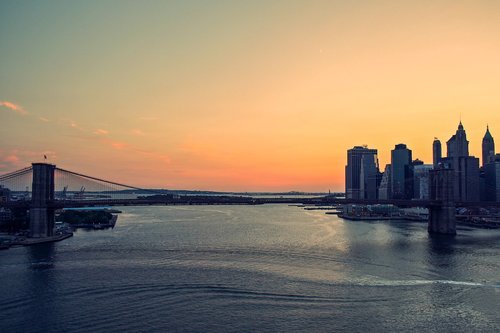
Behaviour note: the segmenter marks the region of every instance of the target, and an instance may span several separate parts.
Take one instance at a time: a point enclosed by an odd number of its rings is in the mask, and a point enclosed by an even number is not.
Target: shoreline
[[[418,222],[426,222],[429,220],[416,217],[402,216],[382,216],[378,217],[374,216],[352,216],[340,214],[335,214],[340,218],[351,221],[381,221],[400,220]],[[482,229],[500,229],[500,225],[497,223],[487,224],[489,223],[477,223],[465,221],[457,219],[456,224],[458,226],[463,226]],[[336,213],[327,213],[325,214],[334,214]]]
[[[5,250],[11,247],[26,246],[48,243],[58,242],[73,236],[73,232],[65,233],[52,236],[48,237],[38,238],[31,238],[15,239],[9,242],[4,242],[0,244],[0,250]]]

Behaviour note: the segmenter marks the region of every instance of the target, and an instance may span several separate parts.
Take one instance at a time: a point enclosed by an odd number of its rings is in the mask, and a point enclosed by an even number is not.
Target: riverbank
[[[66,232],[62,233],[48,237],[36,238],[13,236],[9,239],[4,239],[0,244],[0,250],[9,248],[15,246],[29,246],[38,244],[47,243],[58,242],[73,236],[73,232]]]
[[[426,222],[429,220],[427,218],[416,216],[363,216],[347,215],[340,213],[339,215],[335,212],[328,212],[325,214],[334,214],[343,219],[353,221],[378,221],[397,220],[401,220],[419,222]],[[492,222],[476,221],[464,220],[457,216],[456,224],[462,226],[485,229],[500,229],[500,222]]]
[[[365,221],[386,220],[399,220],[416,221],[420,221],[424,222],[428,220],[425,218],[417,216],[403,216],[405,215],[399,216],[361,216],[349,215],[340,213],[336,215],[340,218],[342,218],[347,220],[358,221]]]
[[[71,233],[66,233],[52,236],[48,237],[38,238],[28,238],[19,240],[13,243],[12,245],[21,245],[26,246],[44,243],[56,242],[61,241],[68,238],[73,236],[73,235],[72,231]]]
[[[112,215],[107,223],[68,223],[74,228],[93,229],[98,230],[110,228],[114,228],[115,225],[118,217],[117,215]]]

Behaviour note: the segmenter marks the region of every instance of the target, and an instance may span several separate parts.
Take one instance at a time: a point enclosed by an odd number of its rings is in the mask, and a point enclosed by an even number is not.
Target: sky
[[[48,157],[48,161],[65,169],[139,187],[233,191],[343,191],[347,148],[365,144],[378,150],[381,169],[390,161],[390,151],[397,143],[406,143],[415,157],[431,164],[433,138],[438,137],[444,144],[455,131],[461,118],[470,143],[470,153],[480,158],[482,138],[488,123],[494,139],[500,137],[500,1],[459,1],[337,1],[295,0],[204,1],[124,1],[120,0],[34,1],[0,1],[0,173],[17,170]]]

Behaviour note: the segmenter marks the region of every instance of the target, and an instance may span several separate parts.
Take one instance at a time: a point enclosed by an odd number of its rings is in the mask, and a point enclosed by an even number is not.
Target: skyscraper
[[[500,154],[496,154],[493,160],[489,163],[484,166],[485,180],[485,189],[486,191],[485,200],[489,201],[493,201],[500,202]]]
[[[456,132],[447,142],[447,158],[443,158],[442,162],[447,164],[449,168],[453,169],[455,174],[454,179],[454,199],[457,201],[479,201],[480,197],[479,159],[473,156],[469,156],[468,147],[469,142],[466,137],[466,133],[461,121]]]
[[[394,150],[391,151],[391,174],[392,198],[397,199],[411,199],[413,194],[413,190],[412,160],[412,151],[404,144],[397,144]]]
[[[360,178],[360,198],[365,199],[377,199],[378,195],[379,171],[377,155],[368,154],[364,154],[361,161]]]
[[[346,198],[355,199],[373,199],[377,198],[377,191],[378,165],[377,150],[361,146],[356,146],[347,151],[347,163],[345,171],[346,181]]]
[[[456,134],[451,137],[447,142],[447,157],[456,158],[461,157],[465,157],[469,156],[468,146],[470,141],[467,141],[466,133],[462,124],[460,120],[460,122]]]
[[[438,138],[434,138],[433,145],[433,166],[436,167],[441,162],[442,156],[442,148],[440,140]]]
[[[414,160],[413,167],[414,193],[413,198],[418,199],[429,199],[429,173],[431,169],[432,171],[434,167],[433,165],[420,163],[416,164]]]
[[[391,192],[392,188],[391,183],[391,165],[387,164],[384,171],[380,184],[378,192],[378,199],[385,200],[391,199],[392,198],[392,194]]]
[[[489,128],[487,125],[487,129],[482,141],[482,165],[483,167],[487,164],[495,161],[495,149],[494,140],[490,132],[489,133]]]

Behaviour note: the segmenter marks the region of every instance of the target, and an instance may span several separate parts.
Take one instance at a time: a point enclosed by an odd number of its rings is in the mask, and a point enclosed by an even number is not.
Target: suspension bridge
[[[211,196],[191,196],[175,197],[160,190],[145,189],[79,173],[63,169],[47,163],[33,163],[32,166],[8,173],[0,176],[0,208],[15,209],[29,211],[29,236],[35,238],[50,237],[53,233],[55,210],[73,207],[111,206],[170,204],[253,204],[276,203],[325,204],[390,204],[401,207],[424,207],[429,209],[428,231],[432,233],[451,234],[456,234],[455,207],[483,207],[486,203],[454,202],[453,197],[453,173],[451,169],[439,169],[431,172],[431,200],[358,200],[326,197],[306,198],[259,198],[215,195]],[[500,203],[490,203],[486,205],[500,207]]]
[[[128,185],[118,183],[59,168],[53,165],[42,163],[34,163],[33,166],[28,167],[6,174],[0,176],[0,185],[10,190],[13,201],[22,201],[30,198],[33,189],[34,179],[33,173],[34,169],[40,166],[43,170],[43,174],[50,179],[43,179],[50,183],[51,190],[53,189],[54,200],[70,200],[105,199],[116,198],[118,194],[126,195],[123,191],[152,191]],[[53,172],[53,176],[47,174]]]
[[[33,238],[40,238],[53,236],[55,210],[62,208],[94,206],[98,205],[129,204],[130,200],[137,199],[136,191],[145,191],[140,188],[98,178],[59,168],[54,165],[45,163],[33,163],[31,167],[28,167],[0,176],[1,195],[0,207],[17,210],[29,210],[29,236]]]

